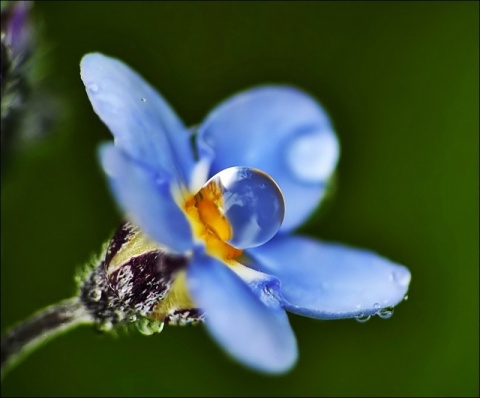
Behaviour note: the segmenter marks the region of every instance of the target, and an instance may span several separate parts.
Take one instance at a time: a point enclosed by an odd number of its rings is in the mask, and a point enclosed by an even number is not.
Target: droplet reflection
[[[355,320],[360,323],[364,323],[371,319],[371,315],[368,315],[361,313],[355,317]]]
[[[238,249],[243,249],[258,246],[270,240],[277,232],[283,221],[285,210],[283,196],[278,186],[272,178],[258,169],[246,167],[232,167],[221,171],[211,178],[200,190],[195,196],[197,209],[201,220],[207,226],[223,241]]]
[[[377,313],[378,316],[383,319],[388,319],[392,317],[394,310],[394,308],[392,307],[388,307],[384,308]]]

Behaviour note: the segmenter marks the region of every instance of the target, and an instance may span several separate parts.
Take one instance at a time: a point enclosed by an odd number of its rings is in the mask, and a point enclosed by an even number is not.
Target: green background
[[[413,276],[408,300],[397,307],[391,320],[373,319],[363,325],[352,320],[321,321],[290,315],[299,344],[300,356],[297,366],[287,375],[275,377],[254,373],[229,359],[200,327],[180,328],[167,327],[160,335],[145,337],[136,333],[115,337],[97,334],[86,326],[62,336],[32,354],[2,381],[3,396],[160,396],[165,395],[348,396],[478,396],[478,288],[478,40],[478,2],[224,2],[109,3],[105,2],[37,2],[32,11],[43,28],[43,57],[47,64],[45,79],[62,102],[59,123],[47,138],[16,153],[2,182],[1,293],[2,330],[42,307],[73,295],[73,270],[96,253],[121,220],[96,159],[96,147],[111,136],[92,110],[79,77],[79,61],[84,53],[97,50],[124,60],[161,91],[187,124],[197,124],[215,104],[232,94],[253,85],[272,82],[289,83],[304,88],[320,100],[331,116],[342,146],[336,194],[300,231],[328,241],[336,241],[371,249],[409,267]]]

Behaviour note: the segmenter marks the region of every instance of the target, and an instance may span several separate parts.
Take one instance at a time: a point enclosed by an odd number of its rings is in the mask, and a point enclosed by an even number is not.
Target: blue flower
[[[176,289],[175,300],[201,308],[207,315],[206,328],[216,341],[232,356],[246,365],[267,373],[285,372],[293,366],[297,357],[297,344],[285,311],[320,319],[359,318],[374,315],[401,302],[408,289],[410,278],[409,270],[369,251],[327,243],[291,233],[307,219],[325,194],[327,183],[336,166],[339,154],[339,145],[327,115],[313,98],[296,88],[285,86],[262,86],[237,94],[214,109],[197,128],[188,129],[159,94],[134,71],[120,61],[98,53],[84,55],[81,64],[81,76],[94,110],[115,136],[115,143],[102,144],[100,158],[116,199],[129,218],[147,235],[173,252],[189,255],[189,263]],[[250,215],[244,214],[236,221],[215,213],[222,206],[198,193],[209,193],[207,180],[219,183],[232,170],[266,178],[260,185],[267,188],[270,199],[256,199],[246,208],[258,216],[272,209],[272,223],[283,217],[283,202],[275,192],[276,182],[283,193],[285,204],[284,220],[277,234],[267,242],[258,241],[234,244],[227,232],[230,225],[236,233],[237,223]],[[203,211],[199,203],[209,208]]]

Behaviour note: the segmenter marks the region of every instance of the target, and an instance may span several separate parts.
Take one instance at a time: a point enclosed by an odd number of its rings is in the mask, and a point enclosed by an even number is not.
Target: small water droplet
[[[408,299],[408,295],[405,295],[403,299],[405,301],[409,300]]]
[[[163,322],[158,321],[147,318],[142,318],[140,319],[139,319],[136,325],[139,332],[144,335],[148,336],[156,333],[160,333],[162,330],[164,325]]]
[[[360,323],[364,323],[368,321],[371,317],[370,315],[365,315],[367,314],[359,313],[355,318],[356,321]]]
[[[383,319],[388,319],[392,317],[394,310],[394,308],[392,307],[388,307],[384,308],[377,313],[378,316]]]
[[[108,332],[113,328],[113,324],[109,321],[106,321],[98,325],[98,330],[100,330],[102,332]]]
[[[373,306],[374,309],[379,310],[380,308],[380,304],[378,303],[374,303]]]
[[[93,92],[91,93],[96,93],[98,92],[99,88],[98,84],[94,83],[92,83],[87,86],[88,91]]]
[[[92,289],[88,294],[91,300],[92,300],[95,302],[96,302],[100,301],[102,294],[102,290],[100,289]]]
[[[143,97],[141,97],[141,101],[143,102],[147,102],[147,99]]]
[[[195,196],[196,204],[201,221],[222,240],[239,249],[259,246],[272,238],[278,231],[283,221],[285,210],[283,195],[275,181],[268,175],[257,169],[246,167],[232,167],[221,171],[211,178],[199,191]]]

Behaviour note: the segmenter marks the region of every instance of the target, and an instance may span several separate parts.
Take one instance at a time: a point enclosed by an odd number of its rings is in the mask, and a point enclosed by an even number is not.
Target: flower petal
[[[327,115],[318,103],[306,93],[292,87],[284,86],[265,86],[252,89],[230,98],[212,111],[198,129],[198,150],[201,158],[208,158],[211,162],[210,176],[228,167],[235,166],[256,167],[273,177],[283,191],[286,204],[286,213],[282,230],[287,231],[301,224],[318,204],[325,191],[325,186],[336,165],[339,154],[339,145]]]
[[[278,302],[272,297],[267,307],[239,277],[226,266],[213,258],[203,255],[198,255],[187,270],[187,281],[190,292],[195,301],[206,313],[206,326],[208,331],[223,348],[236,359],[257,370],[269,373],[280,373],[289,370],[295,362],[297,357],[297,348],[295,338],[289,324],[287,315]]]
[[[100,147],[99,155],[103,168],[107,175],[114,194],[118,202],[128,215],[145,233],[158,242],[179,253],[191,248],[193,244],[190,226],[181,210],[173,200],[170,189],[169,180],[160,174],[155,174],[149,169],[143,167],[133,160],[112,144],[108,143]]]
[[[410,271],[403,266],[395,264],[370,251],[352,248],[338,244],[324,243],[304,237],[277,236],[264,245],[247,251],[253,260],[252,268],[277,276],[282,283],[281,291],[285,300],[284,307],[288,310],[302,315],[324,319],[345,318],[378,313],[380,309],[396,305],[403,299],[408,289],[410,278]]]
[[[184,184],[188,184],[194,163],[193,153],[190,144],[190,136],[182,123],[168,104],[143,78],[125,64],[118,60],[99,53],[92,53],[84,56],[81,61],[81,77],[85,85],[88,96],[95,111],[111,131],[115,138],[115,143],[126,153],[137,161],[145,164],[157,171],[161,172],[172,178],[183,180]]]

